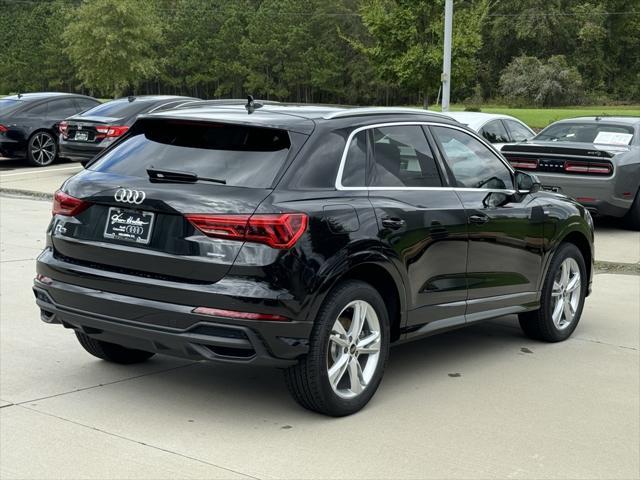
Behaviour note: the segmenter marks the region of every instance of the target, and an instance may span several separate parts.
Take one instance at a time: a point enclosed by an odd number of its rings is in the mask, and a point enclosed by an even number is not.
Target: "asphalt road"
[[[100,361],[83,352],[70,331],[41,322],[30,289],[34,272],[34,260],[42,247],[50,202],[0,195],[0,478],[516,478],[640,478],[640,276],[635,274],[597,274],[579,326],[571,340],[558,344],[544,344],[525,339],[512,316],[394,348],[382,386],[367,409],[349,418],[330,419],[301,410],[289,397],[279,371],[189,362],[159,356],[139,366],[117,366]],[[640,235],[608,225],[598,235],[596,246],[600,260],[633,263],[640,261]],[[32,184],[45,185],[43,177]]]

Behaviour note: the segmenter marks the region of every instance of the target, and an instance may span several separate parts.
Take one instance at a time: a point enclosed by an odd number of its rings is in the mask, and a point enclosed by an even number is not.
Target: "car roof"
[[[223,123],[232,123],[284,129],[308,134],[312,132],[318,122],[331,122],[335,120],[353,117],[369,117],[383,120],[386,116],[393,115],[395,122],[399,116],[406,116],[409,121],[411,115],[421,116],[421,120],[439,118],[451,119],[437,112],[411,108],[379,107],[352,107],[304,104],[283,104],[275,102],[269,102],[256,109],[250,115],[246,109],[244,103],[230,104],[226,101],[216,102],[197,102],[193,105],[186,104],[179,108],[141,116],[141,118],[167,118],[200,121],[215,121]]]
[[[198,101],[198,99],[194,97],[171,95],[135,95],[137,96],[126,97],[122,97],[104,102],[104,103],[117,102],[128,102],[131,97],[133,102],[149,102],[149,103],[166,101],[179,100],[185,100]]]
[[[560,120],[553,123],[583,123],[606,122],[612,122],[626,124],[631,125],[635,125],[640,124],[640,116],[610,116],[605,115],[601,116],[588,116],[565,119]]]
[[[444,114],[474,129],[481,128],[483,125],[492,120],[503,119],[508,119],[517,121],[522,124],[519,120],[511,116],[503,114],[488,113],[480,112],[469,112],[462,111],[458,112],[447,112]]]
[[[16,100],[27,101],[31,101],[47,99],[59,97],[74,97],[93,98],[88,96],[78,94],[59,92],[33,92],[7,96],[3,97],[3,99]]]

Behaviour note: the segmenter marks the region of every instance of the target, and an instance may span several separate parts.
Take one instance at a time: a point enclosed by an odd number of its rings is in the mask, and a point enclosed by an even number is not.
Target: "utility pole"
[[[449,111],[451,76],[451,61],[452,39],[453,4],[453,0],[446,0],[445,5],[444,38],[443,66],[443,70],[441,78],[442,86],[442,99],[441,108],[443,112]]]

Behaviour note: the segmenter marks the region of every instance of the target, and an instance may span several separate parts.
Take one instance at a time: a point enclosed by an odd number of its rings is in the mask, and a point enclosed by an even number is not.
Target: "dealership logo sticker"
[[[119,202],[132,204],[139,205],[145,200],[146,196],[145,192],[143,191],[128,189],[121,188],[116,191],[114,195],[114,199]]]

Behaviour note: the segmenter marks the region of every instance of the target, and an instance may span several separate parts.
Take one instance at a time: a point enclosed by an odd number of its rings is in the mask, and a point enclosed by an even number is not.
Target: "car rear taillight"
[[[508,159],[511,165],[516,169],[526,169],[533,170],[537,169],[538,165],[538,159],[533,159],[518,157],[509,157]]]
[[[228,318],[252,320],[275,321],[290,321],[288,318],[280,315],[272,314],[245,312],[220,309],[216,308],[202,307],[197,307],[192,310],[192,313],[211,316]]]
[[[59,123],[58,128],[60,134],[65,138],[69,137],[68,136],[68,122],[64,121],[63,121]]]
[[[609,175],[612,171],[612,165],[605,163],[580,162],[566,161],[563,169],[567,172],[576,173],[598,175]]]
[[[79,199],[69,195],[58,189],[54,196],[52,211],[52,215],[74,216],[77,215],[86,209],[90,204],[90,203]]]
[[[0,125],[0,133],[4,133],[4,132],[8,131],[8,128],[5,126],[1,124]]]
[[[251,242],[262,243],[277,249],[290,249],[305,231],[308,221],[307,215],[302,213],[286,213],[282,214],[227,215],[205,214],[185,214],[186,219],[206,235],[212,237]]]
[[[99,126],[95,128],[100,137],[118,137],[122,135],[128,131],[129,127],[127,126]]]

